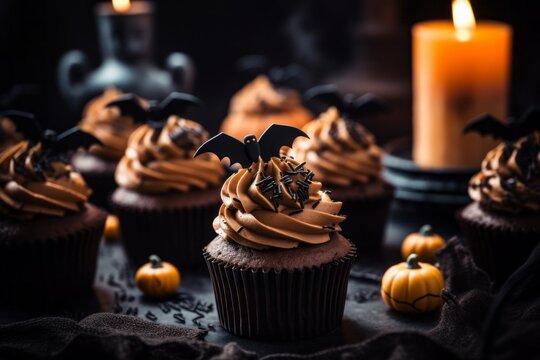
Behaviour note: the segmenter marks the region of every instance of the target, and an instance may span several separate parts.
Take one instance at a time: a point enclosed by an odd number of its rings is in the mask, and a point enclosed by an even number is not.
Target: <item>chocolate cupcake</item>
[[[156,128],[149,125],[142,125],[131,136],[124,156],[120,161],[116,170],[116,179],[119,187],[111,196],[111,206],[120,219],[121,235],[127,254],[134,265],[138,266],[146,262],[150,254],[167,254],[168,260],[182,269],[204,264],[200,254],[201,250],[213,237],[211,222],[220,205],[219,187],[225,172],[218,159],[210,154],[194,159],[192,157],[195,151],[208,137],[207,131],[198,123],[173,115],[160,127]]]
[[[515,141],[502,143],[488,153],[482,164],[481,171],[470,180],[469,195],[474,201],[456,214],[458,221],[477,264],[488,273],[496,284],[500,284],[526,260],[540,240],[540,131]]]
[[[301,127],[308,122],[313,119],[313,115],[307,109],[302,106],[300,95],[295,90],[291,89],[275,88],[266,76],[260,75],[250,83],[240,90],[231,100],[229,114],[222,123],[221,130],[222,131],[242,140],[245,134],[252,134],[259,137],[268,126],[275,123],[297,127]]]
[[[357,122],[341,117],[339,112],[335,107],[331,107],[315,120],[304,126],[303,130],[309,135],[310,139],[300,138],[296,140],[290,155],[300,162],[305,162],[315,173],[315,179],[324,183],[334,199],[343,202],[343,212],[355,220],[343,225],[344,232],[350,236],[359,250],[374,251],[379,250],[383,239],[385,226],[391,200],[393,196],[393,189],[381,179],[382,164],[382,151],[375,143],[374,136]]]
[[[86,202],[92,192],[80,174],[76,173],[68,163],[65,155],[54,153],[49,147],[39,143],[32,145],[25,141],[11,146],[0,153],[0,271],[9,274],[3,281],[3,290],[0,294],[0,301],[11,305],[44,306],[72,301],[76,297],[80,297],[91,293],[95,273],[98,248],[106,217],[104,212]]]
[[[346,218],[340,214],[342,203],[332,200],[328,192],[324,191],[321,183],[313,180],[314,174],[301,163],[290,158],[271,157],[266,164],[262,159],[230,176],[225,182],[221,191],[222,204],[212,226],[218,235],[204,250],[204,254],[213,285],[220,322],[225,329],[236,335],[259,339],[273,339],[292,340],[317,336],[330,332],[340,326],[343,314],[349,273],[355,257],[355,247],[340,234],[340,223]]]
[[[92,134],[101,141],[102,145],[95,145],[87,151],[81,151],[74,155],[72,162],[75,167],[83,176],[93,190],[90,202],[107,209],[109,196],[116,187],[114,175],[117,164],[124,154],[130,134],[138,127],[131,116],[122,116],[118,107],[106,107],[110,102],[119,99],[123,94],[120,90],[113,88],[107,88],[103,94],[91,100],[84,110],[80,126],[84,130]]]

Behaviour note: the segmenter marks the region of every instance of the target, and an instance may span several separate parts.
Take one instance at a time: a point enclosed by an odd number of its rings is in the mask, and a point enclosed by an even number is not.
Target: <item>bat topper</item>
[[[32,143],[41,143],[45,154],[52,156],[62,155],[70,151],[80,148],[88,148],[94,144],[102,144],[96,137],[82,130],[77,126],[67,130],[59,134],[56,131],[49,129],[43,131],[41,127],[33,114],[23,112],[15,110],[0,112],[0,116],[6,117],[12,120],[17,131],[21,133],[25,138]]]
[[[509,117],[506,123],[489,114],[483,114],[470,121],[463,129],[463,133],[476,132],[482,135],[489,135],[497,139],[501,139],[505,141],[514,141],[535,131],[540,131],[540,107],[532,107],[525,112],[521,117],[517,118]]]
[[[313,87],[305,93],[304,98],[308,101],[316,101],[321,102],[329,106],[335,106],[343,116],[353,120],[359,119],[364,116],[379,112],[388,110],[388,105],[380,99],[370,93],[359,96],[350,93],[342,94],[335,85],[329,84],[331,85],[321,85]]]
[[[254,135],[250,134],[245,136],[243,142],[223,132],[215,136],[208,140],[195,152],[194,157],[204,153],[211,152],[218,156],[221,160],[228,157],[231,165],[238,163],[245,169],[260,158],[267,162],[273,156],[278,156],[281,146],[292,146],[293,141],[300,136],[308,138],[310,137],[301,130],[292,126],[272,124],[265,131],[258,140]]]
[[[201,104],[201,101],[196,97],[186,93],[173,92],[161,102],[153,101],[149,101],[148,107],[143,107],[140,100],[135,94],[127,94],[107,104],[106,107],[118,107],[122,116],[131,116],[136,123],[144,123],[155,129],[154,136],[159,136],[167,120],[170,115],[182,115],[186,110],[192,106]]]
[[[308,75],[304,67],[294,63],[282,67],[278,66],[272,66],[270,60],[266,57],[262,55],[248,55],[239,59],[236,66],[239,72],[245,75],[250,80],[261,74],[266,74],[273,86],[280,88],[288,87],[289,88],[304,88],[304,85],[309,82]]]

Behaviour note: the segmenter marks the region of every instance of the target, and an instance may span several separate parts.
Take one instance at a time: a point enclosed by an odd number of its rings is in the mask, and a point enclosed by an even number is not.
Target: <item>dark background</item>
[[[285,64],[293,61],[301,63],[308,67],[316,80],[323,81],[350,65],[355,44],[351,34],[361,13],[360,1],[338,0],[311,0],[297,1],[277,0],[270,2],[240,0],[232,1],[191,1],[157,0],[156,23],[155,62],[161,65],[168,54],[174,51],[183,51],[192,56],[196,63],[198,71],[195,93],[204,100],[208,111],[201,113],[201,120],[214,132],[227,110],[228,98],[242,85],[234,67],[238,57],[249,54],[266,54],[277,64]],[[88,55],[92,65],[97,66],[100,61],[93,7],[97,1],[82,0],[23,1],[19,0],[1,0],[0,5],[0,41],[4,50],[0,60],[0,92],[4,92],[16,83],[38,83],[42,94],[37,111],[49,126],[65,128],[78,120],[79,114],[69,111],[58,95],[56,84],[56,68],[62,54],[71,49],[81,49]],[[473,0],[473,5],[477,19],[501,20],[510,23],[514,29],[514,44],[511,99],[512,113],[519,113],[529,105],[540,103],[540,35],[539,6],[536,1],[509,1]],[[421,20],[451,17],[451,0],[403,0],[400,15],[404,28],[408,31],[413,23]],[[410,51],[390,61],[410,63]]]

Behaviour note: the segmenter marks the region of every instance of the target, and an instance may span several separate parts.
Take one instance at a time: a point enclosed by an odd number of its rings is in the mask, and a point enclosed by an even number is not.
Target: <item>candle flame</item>
[[[112,0],[112,3],[114,10],[120,13],[121,13],[125,12],[129,10],[131,5],[130,2],[130,0]]]
[[[453,21],[456,33],[456,37],[459,41],[464,42],[470,40],[475,29],[476,23],[472,7],[469,0],[454,0],[452,4]]]

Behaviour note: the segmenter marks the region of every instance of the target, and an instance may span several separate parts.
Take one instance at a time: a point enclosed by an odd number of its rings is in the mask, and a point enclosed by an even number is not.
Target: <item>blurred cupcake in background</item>
[[[116,186],[114,179],[115,170],[118,162],[124,154],[130,134],[140,125],[130,116],[122,116],[120,110],[116,107],[107,107],[106,105],[124,95],[120,90],[112,87],[107,89],[99,96],[91,100],[86,106],[83,112],[83,117],[79,125],[84,130],[92,134],[101,141],[102,145],[95,145],[87,151],[81,151],[75,154],[72,160],[73,165],[83,176],[93,190],[93,194],[90,200],[101,207],[108,208],[108,198]]]
[[[251,134],[260,137],[266,128],[272,124],[280,124],[301,127],[308,122],[313,119],[313,115],[302,104],[300,94],[295,90],[288,88],[276,88],[266,75],[259,75],[233,96],[230,103],[229,113],[221,125],[221,131],[242,140],[246,134]]]

